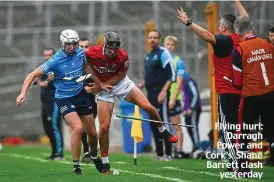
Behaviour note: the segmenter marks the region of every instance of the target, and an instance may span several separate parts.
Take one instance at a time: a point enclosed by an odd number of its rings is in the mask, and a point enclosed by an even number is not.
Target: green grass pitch
[[[138,167],[133,167],[133,159],[132,155],[124,154],[110,154],[111,170],[118,169],[121,173],[118,175],[106,175],[98,173],[92,164],[81,164],[82,172],[82,176],[74,176],[72,173],[72,166],[70,153],[66,152],[65,155],[66,160],[62,161],[49,161],[45,160],[46,154],[49,153],[49,149],[41,146],[31,146],[9,147],[5,146],[0,152],[0,182],[101,182],[165,182],[171,181],[180,182],[210,182],[225,181],[259,181],[270,182],[274,181],[274,168],[266,167],[262,169],[257,169],[254,171],[262,171],[264,172],[262,180],[254,179],[220,179],[219,171],[223,173],[224,169],[206,169],[206,160],[201,160],[187,159],[168,161],[154,161],[152,156],[148,156],[142,155],[138,156]]]

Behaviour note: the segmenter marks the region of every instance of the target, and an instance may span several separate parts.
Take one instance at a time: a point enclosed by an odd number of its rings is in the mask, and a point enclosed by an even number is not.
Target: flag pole
[[[134,141],[134,166],[137,166],[137,144],[135,140]]]

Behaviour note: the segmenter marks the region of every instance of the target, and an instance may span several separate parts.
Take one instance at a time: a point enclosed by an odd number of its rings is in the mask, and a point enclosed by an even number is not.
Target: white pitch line
[[[112,163],[119,164],[126,164],[126,162],[115,161]]]
[[[27,156],[19,154],[10,154],[9,156],[17,158],[20,158],[29,159],[41,162],[50,162],[47,160],[35,157]]]
[[[136,173],[131,171],[121,170],[120,171],[122,172],[132,174],[146,176],[153,178],[165,179],[169,181],[184,182],[189,182],[191,181],[180,180],[182,179],[176,178],[168,177],[160,175],[148,173]]]
[[[168,177],[156,174],[146,173],[141,173],[129,171],[125,170],[117,169],[118,170],[125,173],[137,175],[146,176],[153,178],[164,179],[168,181],[183,182],[189,182],[191,181],[187,181],[177,178]],[[40,162],[48,162],[48,160],[43,159],[35,157],[29,156],[18,154],[9,154],[9,156],[17,158],[39,161]],[[72,165],[72,163],[68,161],[55,161],[59,163]],[[82,164],[80,165],[86,165],[91,166],[93,165],[87,164]]]
[[[180,180],[182,179],[176,178],[168,177],[160,175],[148,173],[138,173],[130,171],[125,170],[117,169],[118,170],[121,172],[126,173],[137,175],[148,176],[152,178],[154,178],[165,179],[169,181],[182,182],[189,182],[191,181]],[[70,164],[71,166],[71,162],[65,161],[57,161],[57,162],[65,164]],[[88,165],[87,163],[86,165]]]
[[[126,164],[126,162],[116,161],[115,161],[112,163],[119,164],[124,164],[122,165]],[[49,154],[47,153],[41,153],[40,152],[41,156],[49,156]],[[70,159],[72,158],[70,157],[66,157]],[[81,164],[82,166],[82,163]]]
[[[186,172],[191,173],[196,173],[203,174],[211,176],[219,177],[220,179],[220,175],[206,171],[200,171],[188,170],[182,169],[175,167],[161,167],[163,168],[171,170]],[[247,181],[250,182],[255,181],[250,179],[233,178],[227,178],[230,179],[243,181]]]

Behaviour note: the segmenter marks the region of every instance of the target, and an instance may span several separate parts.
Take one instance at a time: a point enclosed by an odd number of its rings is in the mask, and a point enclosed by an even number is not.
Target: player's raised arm
[[[22,89],[20,94],[17,98],[16,101],[17,107],[21,107],[19,106],[25,101],[27,94],[28,91],[30,86],[34,80],[35,78],[40,77],[44,74],[44,73],[40,67],[38,67],[38,68],[34,70],[34,71],[29,74],[28,75],[25,79],[23,83]]]
[[[213,44],[216,44],[216,39],[214,35],[207,30],[200,26],[196,24],[189,19],[186,13],[187,12],[184,12],[182,7],[179,9],[177,9],[178,14],[177,17],[184,25],[188,26],[200,37],[204,40]]]
[[[235,0],[233,1],[232,1],[235,7],[240,15],[241,16],[245,16],[249,17],[249,16],[246,10],[243,6],[239,0]]]

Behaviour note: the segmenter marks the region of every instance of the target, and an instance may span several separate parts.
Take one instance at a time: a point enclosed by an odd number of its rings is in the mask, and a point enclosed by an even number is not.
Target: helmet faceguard
[[[109,57],[113,57],[117,55],[118,53],[119,48],[121,47],[121,43],[120,38],[118,34],[114,32],[106,32],[104,35],[104,42],[103,40],[104,48],[104,54]]]
[[[78,48],[79,44],[79,37],[76,31],[69,29],[65,29],[67,30],[62,31],[60,36],[60,40],[61,46],[66,53],[70,54],[70,55],[75,53],[77,48]]]

